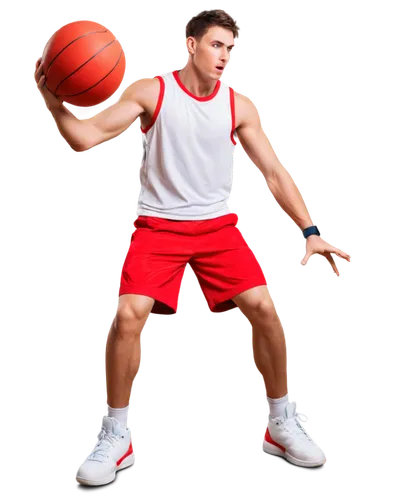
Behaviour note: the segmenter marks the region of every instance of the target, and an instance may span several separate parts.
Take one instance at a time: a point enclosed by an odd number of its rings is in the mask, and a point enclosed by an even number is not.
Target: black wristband
[[[305,238],[306,238],[311,235],[315,234],[319,236],[320,236],[320,233],[317,227],[318,226],[311,226],[303,230],[303,234]]]

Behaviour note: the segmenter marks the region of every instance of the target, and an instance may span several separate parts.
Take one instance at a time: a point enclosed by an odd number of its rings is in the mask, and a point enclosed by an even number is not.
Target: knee
[[[139,334],[142,329],[145,322],[149,314],[149,310],[147,308],[129,304],[123,304],[118,307],[114,321],[113,325],[117,335],[133,334]]]
[[[255,303],[252,309],[252,319],[258,323],[272,322],[277,320],[278,316],[274,305],[271,301],[267,301],[263,299],[261,299]]]

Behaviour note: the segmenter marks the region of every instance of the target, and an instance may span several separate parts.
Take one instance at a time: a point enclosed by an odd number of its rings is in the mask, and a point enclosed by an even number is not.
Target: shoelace
[[[110,433],[107,433],[103,427],[97,437],[98,438],[98,442],[94,450],[87,459],[101,462],[105,462],[108,457],[108,451],[120,438],[120,437]]]
[[[306,437],[309,441],[313,443],[314,442],[311,438],[306,432],[302,425],[298,422],[297,418],[299,418],[302,422],[306,422],[308,419],[309,418],[305,415],[297,412],[295,412],[292,418],[294,418],[297,426],[302,432],[302,434],[300,434],[303,438]],[[302,416],[306,418],[306,420],[301,419],[300,416]]]
[[[313,437],[309,433],[305,427],[305,426],[310,419],[305,415],[301,413],[296,410],[296,412],[292,418],[285,420],[283,418],[279,419],[281,425],[283,424],[288,431],[292,434],[296,433],[299,437],[307,439],[307,441],[313,441]]]

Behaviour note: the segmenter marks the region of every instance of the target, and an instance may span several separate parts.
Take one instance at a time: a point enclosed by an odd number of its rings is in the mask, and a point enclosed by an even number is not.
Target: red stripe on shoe
[[[122,461],[128,456],[133,453],[132,441],[131,443],[130,441],[130,445],[127,451],[116,463],[117,466],[119,466]]]
[[[284,452],[287,450],[281,445],[274,441],[271,436],[269,430],[268,426],[266,432],[265,437],[265,441],[269,442],[269,443],[274,445],[281,449]]]

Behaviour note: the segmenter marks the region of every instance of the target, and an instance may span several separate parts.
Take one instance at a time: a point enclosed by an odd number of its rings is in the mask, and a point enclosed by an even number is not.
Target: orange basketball
[[[123,50],[119,42],[109,30],[100,24],[90,21],[75,21],[64,26],[54,33],[45,46],[42,57],[44,74],[46,79],[45,85],[55,95],[60,97],[64,101],[79,106],[91,106],[101,103],[111,96],[119,87],[123,78],[125,70],[125,58]]]

